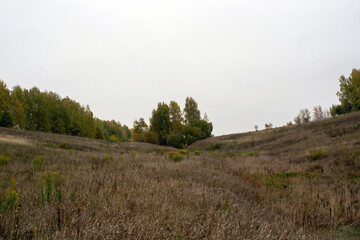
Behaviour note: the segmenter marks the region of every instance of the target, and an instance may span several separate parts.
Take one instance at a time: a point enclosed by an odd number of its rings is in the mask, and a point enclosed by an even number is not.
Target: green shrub
[[[132,159],[135,160],[136,154],[136,152],[134,151],[129,151],[129,154]]]
[[[10,157],[5,153],[1,154],[0,155],[0,165],[7,165],[9,163],[10,159]]]
[[[19,206],[20,203],[19,198],[19,193],[14,190],[10,190],[6,203],[7,210],[9,210],[11,212],[15,211]]]
[[[181,148],[183,145],[183,138],[182,134],[178,134],[172,133],[171,134],[167,136],[167,145],[170,146],[177,148]]]
[[[184,156],[178,152],[168,152],[169,158],[174,161],[177,162],[182,161],[184,158]]]
[[[35,171],[37,171],[41,169],[43,166],[44,162],[43,158],[44,159],[43,155],[38,155],[34,157],[33,162],[33,167]]]
[[[108,154],[110,155],[104,154],[102,159],[104,159],[102,160],[106,163],[109,163],[109,160],[114,160],[114,158],[113,154]]]
[[[201,155],[201,151],[199,150],[195,150],[194,153],[196,155]]]
[[[184,155],[189,156],[190,154],[190,152],[188,150],[184,149],[180,149],[178,152],[182,155]]]
[[[324,157],[327,155],[325,151],[322,149],[316,149],[318,150],[314,150],[310,152],[310,157],[312,160],[316,160]]]

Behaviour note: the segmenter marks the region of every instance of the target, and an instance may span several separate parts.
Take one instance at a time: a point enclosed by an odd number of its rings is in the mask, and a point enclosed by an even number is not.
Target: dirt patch
[[[0,135],[0,142],[8,143],[12,144],[27,145],[32,145],[32,143],[26,139],[22,138],[20,138],[8,135]]]

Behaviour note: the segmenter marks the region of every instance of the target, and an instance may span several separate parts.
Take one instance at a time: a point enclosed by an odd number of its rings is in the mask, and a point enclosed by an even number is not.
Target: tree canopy
[[[134,121],[133,135],[135,141],[142,141],[154,143],[159,143],[162,145],[166,145],[180,148],[185,145],[189,145],[198,140],[210,137],[213,129],[212,123],[210,123],[206,114],[202,120],[201,114],[196,101],[192,97],[186,98],[184,111],[182,112],[178,103],[174,101],[170,101],[169,105],[163,102],[158,104],[157,108],[152,111],[152,115],[150,119],[150,124],[149,128],[142,117],[141,119]]]
[[[341,104],[344,113],[345,112],[346,113],[360,110],[360,69],[353,69],[348,78],[342,75],[339,80],[340,84],[340,89],[337,93],[337,95]]]
[[[131,131],[126,125],[122,126],[119,122],[111,121],[105,121],[95,118],[89,106],[83,106],[68,97],[62,98],[56,93],[47,91],[41,92],[38,88],[34,87],[30,90],[21,88],[20,86],[16,86],[10,91],[4,82],[0,80],[0,126],[7,127],[16,127],[21,129],[71,135],[119,141],[129,141],[131,138]]]

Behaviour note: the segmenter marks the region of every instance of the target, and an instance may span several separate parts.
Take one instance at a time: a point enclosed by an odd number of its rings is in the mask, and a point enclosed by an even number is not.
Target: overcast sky
[[[338,78],[343,74],[347,77],[353,68],[360,69],[360,0],[222,0],[130,0],[126,1],[94,0],[0,0],[0,77],[10,89],[17,84],[26,89],[35,86],[42,90],[55,91],[63,97],[68,96],[84,105],[89,104],[95,116],[104,119],[114,119],[131,127],[135,118],[144,117],[147,121],[158,102],[176,100],[183,109],[186,96],[191,96],[197,101],[202,114],[206,112],[214,127],[214,135],[220,135],[254,130],[254,124],[261,128],[270,121],[276,126],[281,126],[293,119],[301,108],[311,108],[315,105],[329,106],[338,102],[336,95],[339,85]]]

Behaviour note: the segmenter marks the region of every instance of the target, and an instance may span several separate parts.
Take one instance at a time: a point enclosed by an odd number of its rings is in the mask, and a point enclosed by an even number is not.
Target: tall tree
[[[349,77],[347,78],[346,78],[342,75],[339,80],[340,84],[340,89],[337,93],[340,102],[343,109],[343,111],[348,112],[360,110],[360,68],[359,70],[355,69],[353,69]]]
[[[183,123],[184,119],[183,120],[181,109],[177,102],[173,101],[171,101],[169,105],[170,111],[171,127],[171,131],[175,133],[177,133],[181,132],[183,127]]]
[[[92,110],[91,112],[90,108],[88,104],[86,107],[86,109],[83,109],[82,114],[82,122],[81,127],[82,125],[81,131],[81,135],[85,137],[94,138],[95,138],[96,132],[96,126],[95,119],[94,121]]]
[[[7,112],[9,111],[10,97],[10,92],[5,83],[1,79],[0,81],[0,113]]]
[[[202,119],[201,118],[200,111],[199,111],[197,102],[191,97],[187,97],[186,99],[185,106],[184,110],[185,120],[186,125],[191,125],[195,122]]]
[[[18,125],[20,128],[24,128],[25,126],[26,121],[26,117],[24,108],[25,104],[25,100],[22,88],[19,86],[15,86],[12,91],[11,94],[11,105],[10,110],[14,123],[14,125]]]
[[[146,134],[149,130],[149,128],[144,119],[142,118],[138,119],[140,120],[135,120],[133,124],[133,140],[135,141],[144,142],[148,139],[146,139]]]
[[[167,143],[167,136],[170,132],[171,128],[170,109],[168,105],[164,103],[158,103],[157,109],[154,109],[152,113],[152,117],[150,119],[150,131],[152,131],[156,132],[159,138],[159,141],[161,145],[166,145]]]
[[[10,114],[10,92],[5,83],[1,80],[0,81],[0,126],[9,127],[11,127],[13,124],[13,120]]]

